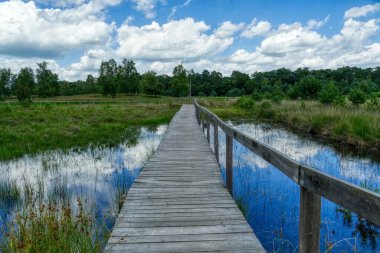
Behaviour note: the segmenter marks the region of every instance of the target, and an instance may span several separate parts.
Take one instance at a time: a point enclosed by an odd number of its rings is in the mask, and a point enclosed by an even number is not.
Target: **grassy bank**
[[[115,145],[128,135],[128,128],[135,125],[144,126],[168,123],[179,108],[181,103],[187,101],[183,99],[169,98],[164,97],[158,98],[136,96],[130,97],[125,96],[114,99],[110,99],[109,103],[95,103],[88,101],[96,101],[109,100],[100,96],[89,96],[78,96],[74,97],[67,97],[55,98],[54,101],[64,101],[64,103],[48,102],[41,103],[35,102],[26,108],[18,103],[0,103],[0,160],[8,160],[26,154],[33,154],[46,150],[60,148],[64,149],[76,147],[83,147],[90,144],[99,145]]]
[[[199,102],[209,108],[219,116],[225,119],[231,119],[235,118],[264,121],[266,122],[279,123],[289,129],[298,133],[310,135],[319,139],[327,141],[341,148],[351,148],[361,153],[380,154],[380,108],[370,108],[364,105],[360,107],[351,105],[341,106],[333,106],[323,105],[315,101],[283,101],[279,103],[275,103],[267,101],[256,102],[244,101],[236,99],[226,99],[200,99]]]

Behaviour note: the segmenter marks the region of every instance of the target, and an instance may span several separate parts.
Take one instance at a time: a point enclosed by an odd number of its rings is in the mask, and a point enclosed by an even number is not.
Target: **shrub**
[[[339,90],[335,85],[334,83],[330,81],[325,85],[324,85],[319,93],[319,101],[323,104],[332,104],[339,95]]]
[[[366,96],[364,92],[359,88],[353,88],[349,94],[349,97],[348,97],[351,102],[355,105],[357,105],[365,103],[366,99]]]
[[[274,111],[270,102],[266,101],[264,101],[260,106],[258,112],[261,117],[268,118],[273,118],[275,113],[274,112]]]
[[[215,90],[212,90],[210,94],[211,97],[214,97],[218,96],[218,95]]]
[[[233,88],[235,89],[232,89],[227,92],[227,96],[232,97],[237,97],[242,95],[242,91],[239,89],[237,88]]]
[[[238,102],[237,102],[239,107],[243,109],[249,110],[250,108],[251,110],[254,105],[254,100],[250,97],[246,96],[242,96],[244,97],[239,98]]]
[[[251,98],[256,101],[261,101],[262,99],[262,97],[260,93],[256,91],[251,94]]]
[[[379,106],[379,101],[377,97],[374,93],[372,93],[368,102],[368,106],[371,107],[375,107]]]
[[[342,95],[337,96],[334,100],[334,105],[341,106],[345,106],[346,104],[346,97]]]

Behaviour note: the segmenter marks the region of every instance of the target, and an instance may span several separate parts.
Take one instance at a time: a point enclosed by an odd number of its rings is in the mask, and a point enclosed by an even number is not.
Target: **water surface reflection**
[[[298,252],[299,191],[299,187],[274,167],[235,141],[234,146],[234,197],[245,214],[248,221],[267,251],[272,252]],[[238,129],[259,140],[268,144],[274,148],[300,162],[311,166],[328,174],[376,192],[380,190],[380,163],[364,158],[342,155],[330,147],[309,139],[298,136],[283,129],[264,124],[228,122]],[[380,252],[379,228],[358,218],[355,214],[348,211],[323,198],[322,202],[321,225],[321,252]],[[225,135],[219,129],[220,157],[223,178],[225,179]]]
[[[158,146],[167,127],[165,124],[157,127],[137,127],[130,130],[127,139],[115,147],[90,147],[80,150],[73,149],[68,151],[56,150],[32,156],[25,155],[24,157],[7,162],[0,162],[0,224],[4,229],[4,225],[20,207],[20,203],[24,201],[25,191],[29,186],[45,200],[55,201],[59,203],[63,201],[68,202],[75,207],[78,197],[82,200],[88,209],[94,212],[99,219],[106,217],[108,221],[108,226],[112,227],[117,211],[115,196],[119,187],[129,188],[139,174],[144,163]],[[18,194],[9,195],[10,184]]]

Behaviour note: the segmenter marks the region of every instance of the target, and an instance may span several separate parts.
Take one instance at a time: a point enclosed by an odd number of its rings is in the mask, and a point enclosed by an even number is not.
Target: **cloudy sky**
[[[74,80],[86,78],[87,74],[96,74],[101,61],[113,58],[120,62],[124,57],[136,61],[139,72],[154,70],[159,73],[171,73],[174,66],[180,63],[199,72],[204,69],[217,70],[228,76],[234,69],[249,73],[275,69],[282,67],[293,69],[300,67],[321,68],[335,68],[346,65],[364,67],[380,66],[380,1],[338,0],[301,1],[249,0],[36,0],[32,1],[13,0],[0,2],[0,67],[10,67],[14,72],[25,66],[36,68],[36,62],[48,61],[51,69],[58,73],[61,79]]]

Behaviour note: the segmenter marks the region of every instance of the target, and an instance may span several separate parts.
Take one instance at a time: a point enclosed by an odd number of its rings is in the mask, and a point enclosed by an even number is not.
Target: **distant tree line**
[[[297,99],[317,99],[326,104],[335,103],[343,103],[346,96],[355,104],[362,104],[368,99],[373,99],[380,94],[380,67],[372,68],[342,67],[335,70],[328,69],[312,70],[305,68],[299,68],[294,71],[283,68],[271,71],[250,74],[235,71],[229,76],[223,76],[221,72],[205,70],[201,73],[196,73],[192,70],[186,70],[181,64],[174,68],[171,76],[163,74],[159,75],[153,71],[149,71],[143,74],[138,73],[134,61],[125,59],[119,64],[115,60],[101,62],[98,78],[88,75],[85,81],[78,81],[72,82],[59,80],[57,74],[49,70],[46,62],[39,63],[35,72],[30,68],[22,68],[18,74],[14,74],[7,68],[0,69],[0,98],[15,95],[21,101],[29,101],[32,96],[46,97],[76,95],[91,93],[101,93],[106,96],[114,97],[118,94],[126,94],[133,95],[142,93],[156,96],[160,95],[175,96],[186,96],[190,94],[190,88],[192,96],[229,96],[233,97],[247,95],[256,100],[267,99],[278,101],[284,98]]]

